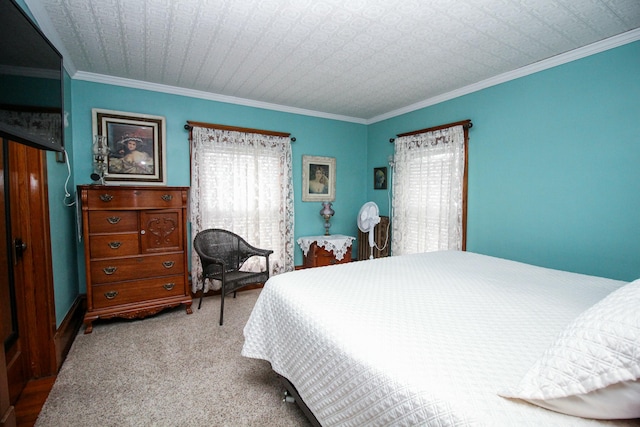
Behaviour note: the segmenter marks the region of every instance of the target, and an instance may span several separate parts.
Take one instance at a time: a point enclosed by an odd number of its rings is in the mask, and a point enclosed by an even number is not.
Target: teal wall
[[[400,133],[467,119],[473,120],[469,145],[468,250],[554,268],[630,281],[640,277],[640,140],[636,127],[640,113],[640,42],[636,42],[371,125],[368,129],[368,168],[385,165],[387,157],[394,150],[388,139]],[[372,177],[367,174],[368,197],[379,203],[381,210],[388,205],[381,192],[372,190]]]
[[[337,234],[357,235],[357,228],[354,220],[360,207],[366,200],[364,191],[366,167],[366,125],[224,103],[164,93],[77,80],[72,81],[73,152],[72,161],[76,185],[91,183],[92,108],[96,108],[164,116],[166,120],[167,144],[167,184],[174,186],[190,186],[190,161],[188,133],[184,128],[187,120],[286,132],[297,138],[292,147],[294,168],[293,173],[294,182],[295,238],[306,235],[316,235],[324,233],[323,220],[319,213],[322,205],[318,202],[302,202],[302,155],[328,156],[336,158],[337,183],[331,232]],[[85,292],[86,282],[84,278],[83,251],[80,243],[77,248],[80,274],[80,292]],[[295,259],[296,266],[302,263],[302,252],[296,244]]]
[[[76,226],[77,228],[73,169],[67,162],[61,163],[56,161],[56,153],[47,151],[47,181],[50,216],[50,220],[55,306],[57,325],[60,325],[79,293],[78,266],[76,250],[77,239]],[[72,104],[70,87],[71,83],[69,75],[65,73],[64,87],[65,91],[64,106],[66,114],[70,113]],[[73,154],[72,133],[72,121],[65,128],[65,148],[70,159]]]

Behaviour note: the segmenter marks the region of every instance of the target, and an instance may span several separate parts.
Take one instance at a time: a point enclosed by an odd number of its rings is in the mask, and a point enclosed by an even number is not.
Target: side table
[[[297,241],[303,252],[304,260],[303,267],[307,268],[332,265],[351,262],[352,258],[352,243],[355,237],[340,235],[331,235],[327,236],[324,235],[320,236],[312,236],[300,237]]]

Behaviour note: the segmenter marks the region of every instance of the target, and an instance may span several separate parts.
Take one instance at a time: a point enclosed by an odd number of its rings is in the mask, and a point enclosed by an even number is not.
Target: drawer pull
[[[111,267],[107,267],[103,268],[104,273],[107,275],[111,275],[115,273],[117,269],[117,267],[109,266]]]
[[[100,199],[104,202],[110,202],[113,198],[113,196],[107,193],[100,195]]]
[[[115,298],[118,294],[118,292],[116,291],[107,291],[109,292],[105,292],[104,295],[108,300],[111,300]]]
[[[173,261],[165,261],[161,264],[167,269],[172,268],[175,264],[175,262]]]
[[[173,196],[169,194],[165,194],[161,196],[162,200],[168,202],[172,200],[173,198]]]
[[[121,218],[122,217],[114,216],[110,216],[112,217],[108,217],[107,220],[110,224],[116,224],[120,222]]]
[[[121,245],[122,243],[118,241],[112,241],[114,242],[109,242],[108,244],[111,249],[118,249]]]
[[[168,291],[170,291],[175,287],[175,283],[167,283],[163,285],[163,288]]]

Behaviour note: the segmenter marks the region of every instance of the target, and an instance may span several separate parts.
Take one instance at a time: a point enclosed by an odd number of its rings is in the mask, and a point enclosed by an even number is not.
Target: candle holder
[[[104,186],[104,179],[108,174],[108,163],[109,149],[106,136],[100,135],[94,135],[93,150],[94,173],[90,176],[94,181],[98,181]]]

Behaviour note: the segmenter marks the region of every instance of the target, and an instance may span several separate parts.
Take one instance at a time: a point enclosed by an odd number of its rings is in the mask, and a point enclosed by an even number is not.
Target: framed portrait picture
[[[375,167],[373,171],[374,173],[374,189],[378,190],[379,189],[387,189],[387,167]]]
[[[336,171],[336,159],[329,157],[323,157],[303,155],[303,163],[302,174],[303,186],[302,201],[335,201]]]
[[[166,185],[166,128],[165,117],[98,109],[92,109],[93,123],[93,134],[106,136],[109,150],[106,173],[104,179],[112,183],[126,183]]]

